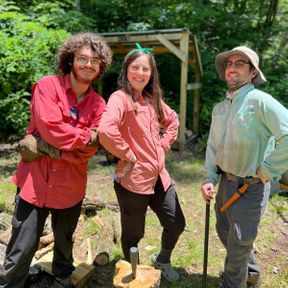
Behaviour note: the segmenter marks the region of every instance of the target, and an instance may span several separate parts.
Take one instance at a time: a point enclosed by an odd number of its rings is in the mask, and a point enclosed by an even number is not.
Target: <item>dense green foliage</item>
[[[29,117],[29,104],[30,92],[32,84],[43,75],[55,73],[55,54],[60,44],[72,33],[80,31],[113,32],[179,28],[185,27],[198,37],[204,74],[202,80],[200,122],[200,134],[206,135],[209,127],[212,108],[224,95],[225,83],[219,80],[214,67],[214,59],[216,54],[239,45],[248,45],[260,54],[262,69],[269,82],[260,88],[271,94],[278,99],[287,107],[288,101],[285,95],[288,90],[288,84],[286,80],[288,75],[287,57],[288,51],[288,24],[287,20],[288,6],[288,0],[265,0],[261,1],[245,0],[157,0],[143,0],[139,1],[125,0],[87,0],[83,1],[65,0],[44,1],[36,0],[16,1],[0,0],[0,39],[1,43],[0,52],[0,67],[2,72],[0,76],[0,111],[2,116],[0,122],[1,128],[0,141],[13,140],[22,136]],[[180,79],[180,63],[173,54],[160,54],[156,56],[162,83],[167,102],[178,111]],[[114,64],[104,78],[104,95],[106,99],[116,85],[117,77],[123,55],[115,55]],[[188,91],[187,126],[191,128],[193,105],[193,91]],[[189,82],[193,77],[193,69],[189,73]]]

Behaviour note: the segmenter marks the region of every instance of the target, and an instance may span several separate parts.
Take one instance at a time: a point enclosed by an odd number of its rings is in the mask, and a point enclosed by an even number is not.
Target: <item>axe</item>
[[[234,193],[230,199],[220,208],[220,211],[223,212],[228,208],[236,201],[246,192],[249,187],[249,184],[246,183],[235,192]]]

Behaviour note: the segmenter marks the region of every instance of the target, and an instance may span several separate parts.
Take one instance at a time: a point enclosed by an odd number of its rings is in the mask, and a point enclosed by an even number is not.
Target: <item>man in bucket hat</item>
[[[223,274],[223,281],[221,288],[231,288],[260,287],[260,270],[253,253],[253,243],[257,235],[257,231],[261,216],[268,201],[270,189],[270,180],[277,181],[288,168],[288,111],[276,100],[271,96],[255,88],[266,81],[265,77],[259,67],[259,59],[257,54],[249,48],[244,46],[240,46],[231,50],[218,54],[215,61],[216,68],[220,78],[226,82],[228,89],[225,100],[217,104],[213,109],[211,126],[207,146],[205,167],[207,172],[206,178],[201,187],[202,196],[208,204],[212,199],[216,184],[220,181],[215,203],[216,223],[216,229],[220,239],[227,250]],[[221,208],[232,195],[244,185],[248,188],[244,194],[227,209],[221,213]],[[274,148],[275,139],[278,144]]]

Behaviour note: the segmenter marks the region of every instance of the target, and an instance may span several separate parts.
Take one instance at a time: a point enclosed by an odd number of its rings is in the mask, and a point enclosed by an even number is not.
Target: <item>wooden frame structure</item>
[[[184,150],[185,144],[186,117],[187,95],[187,89],[194,89],[194,95],[193,128],[193,133],[198,134],[199,112],[200,93],[202,70],[201,60],[196,36],[191,34],[190,30],[184,29],[169,29],[167,30],[157,30],[133,32],[101,33],[100,34],[107,42],[111,48],[114,54],[125,54],[135,48],[135,43],[138,42],[143,47],[148,47],[153,48],[153,54],[157,53],[170,52],[177,56],[181,62],[180,100],[179,135],[178,139],[179,145],[179,151]],[[188,64],[194,69],[194,76],[192,80],[192,83],[188,84]]]

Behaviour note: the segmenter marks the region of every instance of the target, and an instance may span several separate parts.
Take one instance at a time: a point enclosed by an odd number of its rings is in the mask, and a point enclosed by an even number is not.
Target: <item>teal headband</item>
[[[145,48],[141,47],[141,46],[140,44],[136,42],[136,44],[135,42],[137,48],[134,49],[127,54],[128,55],[130,55],[138,51],[143,51],[145,53],[151,53],[153,50],[153,48]]]

